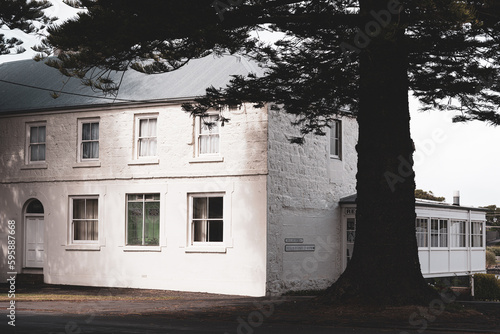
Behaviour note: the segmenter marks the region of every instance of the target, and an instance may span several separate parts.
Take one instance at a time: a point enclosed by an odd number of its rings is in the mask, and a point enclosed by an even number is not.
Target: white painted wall
[[[267,109],[255,109],[246,105],[240,110],[224,115],[232,120],[221,129],[221,158],[214,162],[194,162],[194,141],[193,120],[176,105],[163,106],[49,113],[0,118],[0,220],[0,237],[2,241],[0,252],[0,279],[5,279],[7,220],[14,219],[17,223],[17,251],[16,272],[23,272],[23,205],[31,198],[38,198],[45,208],[45,259],[44,274],[46,283],[166,289],[261,296],[265,294],[266,270],[266,247]],[[188,193],[224,192],[224,252],[212,252],[188,247]],[[160,216],[160,246],[142,252],[140,247],[126,247],[125,242],[125,194],[155,192],[161,193]],[[69,198],[73,195],[99,195],[99,244],[92,247],[77,247],[69,244]],[[138,113],[158,113],[158,162],[150,164],[138,164],[133,161],[134,117]],[[100,156],[98,165],[91,167],[77,164],[77,120],[84,117],[100,117]],[[46,167],[28,170],[24,163],[26,122],[45,121],[47,125],[47,138]]]
[[[339,276],[342,270],[341,260],[342,244],[339,199],[355,192],[355,178],[357,158],[355,147],[358,132],[357,123],[354,119],[342,118],[343,145],[342,160],[329,158],[328,136],[307,136],[305,144],[301,146],[289,143],[289,138],[299,135],[298,129],[291,125],[292,117],[283,112],[269,111],[269,128],[268,161],[269,171],[267,191],[268,203],[268,247],[267,290],[269,294],[279,294],[288,290],[320,289],[328,286]],[[303,245],[315,245],[315,252],[285,252],[285,238],[303,238]]]

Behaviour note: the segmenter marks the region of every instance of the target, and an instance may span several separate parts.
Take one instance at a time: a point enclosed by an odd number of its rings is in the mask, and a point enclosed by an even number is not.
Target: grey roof
[[[182,100],[204,95],[207,87],[213,86],[217,88],[225,87],[233,75],[246,75],[250,73],[263,74],[264,70],[245,58],[229,55],[221,57],[210,55],[203,58],[191,60],[187,65],[175,71],[161,74],[148,75],[131,70],[126,71],[117,97],[104,97],[102,92],[94,92],[88,87],[82,85],[79,79],[65,77],[55,69],[48,66],[43,62],[37,62],[33,60],[18,61],[0,64],[0,113],[11,113],[76,108],[112,104],[161,101],[162,100]],[[61,92],[60,96],[55,99],[51,96],[51,92]]]
[[[444,208],[460,210],[483,211],[489,211],[484,208],[479,208],[467,206],[459,206],[447,203],[417,199],[416,199],[414,204],[418,207],[427,207]],[[341,205],[352,204],[357,204],[357,194],[352,194],[354,195],[347,196],[340,199],[339,202]]]

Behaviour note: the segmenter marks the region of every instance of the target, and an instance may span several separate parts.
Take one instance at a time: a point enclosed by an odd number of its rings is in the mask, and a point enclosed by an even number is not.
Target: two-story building
[[[102,96],[74,79],[68,79],[43,63],[30,60],[1,64],[0,72],[0,280],[12,273],[39,273],[46,283],[181,290],[259,296],[292,290],[325,288],[338,278],[348,260],[354,234],[348,219],[353,217],[355,202],[340,201],[355,192],[357,124],[354,118],[342,117],[332,123],[325,136],[309,136],[303,146],[290,144],[289,139],[298,134],[290,116],[269,107],[255,108],[250,104],[213,110],[207,121],[192,117],[181,109],[181,104],[203,94],[208,86],[224,87],[232,75],[262,74],[262,69],[244,58],[210,56],[195,60],[177,71],[155,75],[146,75],[131,71],[125,72],[118,96]],[[436,214],[426,214],[429,244],[433,242],[432,226]],[[222,124],[216,120],[220,113],[231,121]],[[9,265],[8,255],[14,248],[16,256]],[[484,217],[473,216],[475,222],[484,222]]]

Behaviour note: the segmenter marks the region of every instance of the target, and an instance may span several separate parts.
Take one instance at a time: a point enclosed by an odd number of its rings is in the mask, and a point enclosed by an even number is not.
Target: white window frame
[[[159,141],[158,140],[159,118],[159,114],[136,114],[135,117],[134,141],[134,160],[153,160],[157,163],[158,156],[158,152],[159,148],[158,145]],[[145,120],[149,120],[152,119],[156,119],[156,137],[140,137],[140,125],[141,121]],[[154,155],[150,155],[140,156],[140,143],[141,139],[145,139],[146,138],[156,138],[156,151]]]
[[[46,164],[47,156],[47,124],[45,121],[41,122],[26,123],[26,135],[25,156],[25,164],[29,165]],[[45,127],[45,140],[43,143],[44,146],[45,144],[45,158],[44,160],[40,160],[32,161],[31,158],[31,148],[32,144],[38,145],[42,145],[43,142],[31,143],[31,128],[38,127],[43,127],[41,126]]]
[[[450,248],[461,249],[467,248],[468,246],[468,240],[469,238],[467,237],[468,233],[468,227],[466,226],[470,225],[466,219],[452,219],[449,224],[449,232]],[[463,223],[464,229],[463,233],[456,233],[454,229],[454,223]],[[461,246],[454,245],[454,241],[457,236],[459,236],[459,240],[463,239],[464,241],[464,245],[459,245]]]
[[[342,156],[342,121],[337,119],[332,121],[330,125],[329,132],[329,156],[333,159],[337,159],[341,160]],[[335,152],[332,152],[332,148],[333,150]]]
[[[484,236],[485,226],[485,222],[483,221],[474,221],[474,220],[470,222],[470,242],[471,248],[484,248],[485,243]],[[481,224],[481,232],[479,233],[473,233],[474,231],[473,227],[474,223],[479,224]],[[474,242],[474,236],[479,236],[481,241],[481,244],[478,246],[476,246]]]
[[[155,193],[151,193],[127,193],[125,198],[126,202],[126,209],[125,218],[126,222],[125,229],[125,245],[130,248],[131,247],[145,248],[150,247],[159,247],[161,239],[161,216],[162,218],[161,209],[161,193],[157,192]],[[128,200],[129,195],[142,195],[143,197],[141,202],[143,206],[142,227],[142,241],[140,245],[128,244],[128,229],[129,231],[128,225],[129,221],[128,210],[129,202],[129,198]],[[158,245],[146,245],[144,237],[145,223],[145,202],[156,202],[159,204],[158,223]],[[150,201],[146,200],[146,195],[152,195],[154,196],[156,195],[160,198],[157,200],[154,199]]]
[[[216,192],[212,193],[188,193],[188,208],[189,212],[188,231],[188,247],[205,246],[213,247],[214,246],[224,246],[227,241],[228,237],[227,232],[227,207],[226,194],[223,192]],[[194,198],[214,198],[217,197],[221,197],[223,205],[222,220],[222,241],[194,241],[195,236],[193,213]]]
[[[210,113],[205,117],[197,116],[195,119],[195,156],[200,158],[221,157],[220,143],[221,145],[221,123],[219,119],[216,119],[220,116],[216,113]],[[201,147],[200,142],[202,136],[216,136],[218,139],[218,148],[217,152],[211,153],[200,153]],[[217,133],[212,133],[212,129],[208,132],[210,133],[206,135],[202,134],[202,126],[207,122],[211,122],[211,118],[215,124],[212,126],[217,129]]]
[[[100,200],[98,195],[81,195],[77,196],[70,196],[69,199],[69,244],[77,245],[86,244],[99,244],[99,240],[101,233],[100,229],[101,221],[100,216],[101,218],[101,207]],[[93,199],[97,199],[98,217],[97,219],[84,219],[87,220],[93,220],[97,221],[97,240],[74,240],[74,231],[73,226],[74,228],[73,206],[73,201],[76,199],[86,199],[84,200]]]
[[[90,162],[99,161],[100,153],[100,138],[101,138],[100,131],[100,118],[98,117],[96,118],[92,118],[78,119],[78,128],[77,157],[78,157],[77,161],[80,162]],[[95,123],[99,124],[99,132],[98,136],[99,138],[96,140],[89,140],[85,142],[96,142],[97,140],[98,146],[98,157],[96,158],[83,158],[83,131],[83,125],[86,124],[90,124],[88,123],[95,124]]]
[[[428,249],[430,246],[429,234],[430,228],[430,220],[429,218],[421,217],[417,217],[415,223],[415,228],[417,241],[417,245],[419,249]],[[424,222],[426,223],[426,227],[425,231],[420,231],[416,228],[418,228],[418,224],[419,220],[420,222]],[[418,242],[420,239],[425,241],[425,245],[419,245]]]
[[[437,248],[441,249],[445,248],[449,248],[450,242],[450,224],[448,219],[440,218],[431,218],[430,220],[429,229],[430,237],[429,246],[432,248]],[[437,229],[437,233],[433,233],[433,223],[435,222],[438,224]],[[443,233],[441,228],[442,224],[442,223],[446,223],[446,233]],[[433,238],[434,234],[437,238],[437,246],[433,245]],[[442,242],[444,234],[446,234],[445,241],[446,239],[446,245],[442,246]]]

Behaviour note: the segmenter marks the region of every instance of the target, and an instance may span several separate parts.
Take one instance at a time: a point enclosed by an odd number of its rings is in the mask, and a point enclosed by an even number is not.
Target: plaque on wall
[[[315,251],[315,245],[313,244],[305,244],[303,245],[285,245],[285,252],[304,252]]]

